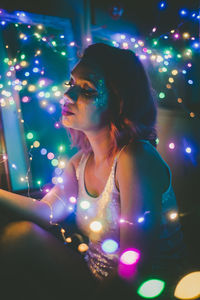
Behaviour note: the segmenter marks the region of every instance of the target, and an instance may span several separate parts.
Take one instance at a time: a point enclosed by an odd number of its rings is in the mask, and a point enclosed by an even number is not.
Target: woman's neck
[[[93,152],[94,158],[94,162],[96,166],[98,166],[103,162],[109,158],[109,154],[111,143],[111,137],[109,129],[107,127],[102,129],[101,129],[97,132],[90,132],[85,133],[89,141]]]

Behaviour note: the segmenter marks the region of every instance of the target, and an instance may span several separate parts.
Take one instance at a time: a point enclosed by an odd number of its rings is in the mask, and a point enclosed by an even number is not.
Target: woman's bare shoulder
[[[125,172],[125,167],[133,165],[138,166],[137,170],[141,172],[147,172],[150,176],[155,178],[156,181],[158,181],[158,176],[160,182],[162,185],[164,191],[169,185],[169,175],[167,167],[158,151],[150,143],[144,142],[140,142],[134,143],[132,142],[124,148],[120,154],[117,166],[116,175],[118,181],[120,174]]]

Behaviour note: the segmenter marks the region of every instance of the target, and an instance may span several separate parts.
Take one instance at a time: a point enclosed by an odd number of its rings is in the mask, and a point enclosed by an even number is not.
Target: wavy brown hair
[[[87,63],[89,62],[93,67],[97,67],[100,70],[104,77],[109,93],[108,105],[109,125],[111,135],[110,156],[112,152],[133,140],[135,142],[141,139],[148,140],[156,148],[157,131],[156,129],[157,107],[154,92],[151,86],[150,81],[143,65],[135,53],[130,50],[121,49],[102,43],[95,43],[86,48],[81,59]],[[83,132],[69,128],[68,130],[71,136],[72,142],[72,147],[76,146],[86,153],[91,151],[91,146],[86,136]]]

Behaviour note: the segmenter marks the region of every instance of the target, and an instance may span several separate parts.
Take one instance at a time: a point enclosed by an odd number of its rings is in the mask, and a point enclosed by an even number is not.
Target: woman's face
[[[69,83],[69,87],[64,96],[66,102],[63,106],[62,113],[62,124],[66,127],[86,132],[99,130],[107,125],[106,116],[108,105],[108,91],[106,87],[104,78],[100,71],[95,68],[84,62],[80,61],[73,70],[71,74],[71,78]]]

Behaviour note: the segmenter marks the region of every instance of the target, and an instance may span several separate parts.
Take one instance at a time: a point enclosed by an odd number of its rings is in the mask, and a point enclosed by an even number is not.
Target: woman
[[[73,197],[77,198],[76,209],[76,221],[81,232],[89,238],[88,248],[84,258],[93,277],[100,281],[104,281],[108,278],[121,277],[133,283],[137,289],[137,284],[150,275],[164,277],[181,255],[179,251],[182,243],[179,223],[176,219],[170,220],[169,213],[177,213],[176,202],[171,183],[171,173],[167,165],[156,150],[156,106],[147,76],[141,63],[135,54],[129,50],[123,50],[100,43],[88,47],[80,61],[73,70],[68,89],[65,94],[62,112],[62,122],[71,135],[73,144],[79,147],[80,151],[70,159],[62,177],[64,181],[57,185],[40,201],[7,192],[0,189],[0,202],[19,212],[26,220],[31,232],[31,236],[36,236],[42,244],[42,238],[34,224],[44,225],[50,221],[51,224],[59,223],[67,218]],[[65,233],[62,228],[61,235]]]

